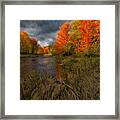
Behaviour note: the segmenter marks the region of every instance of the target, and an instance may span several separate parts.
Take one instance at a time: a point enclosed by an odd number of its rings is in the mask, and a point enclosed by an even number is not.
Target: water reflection
[[[33,70],[34,70],[38,72],[43,73],[44,70],[45,72],[46,73],[54,77],[56,76],[56,69],[55,58],[53,57],[47,57],[41,56],[39,57],[30,57],[28,58],[24,57],[26,58],[21,58],[20,62],[21,60],[20,68],[21,66],[21,77],[25,77],[23,76],[27,73],[30,73],[32,69]]]

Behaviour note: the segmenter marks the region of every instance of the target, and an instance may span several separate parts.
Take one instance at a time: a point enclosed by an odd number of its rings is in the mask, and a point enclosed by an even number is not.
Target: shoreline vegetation
[[[21,54],[20,56],[21,58],[28,57],[36,57],[45,56],[48,57],[53,55],[51,54],[43,54],[45,55],[37,54]]]
[[[30,71],[23,77],[21,77],[21,97],[19,97],[23,100],[99,100],[100,98],[100,65],[100,59],[98,56],[92,57],[85,56],[79,57],[74,58],[76,57],[69,56],[62,60],[61,61],[59,64],[57,61],[56,66],[56,76],[53,76],[49,75],[46,71],[42,71],[44,72],[34,70],[34,69]]]

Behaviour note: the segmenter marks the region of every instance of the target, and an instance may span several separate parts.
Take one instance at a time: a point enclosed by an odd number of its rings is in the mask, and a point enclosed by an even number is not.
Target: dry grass
[[[100,66],[100,61],[99,57],[83,57],[79,58],[75,58],[77,59],[71,58],[69,58],[62,61],[63,65],[62,66],[61,77],[62,79],[61,80],[57,80],[56,78],[51,76],[44,71],[42,73],[38,71],[33,70],[32,69],[30,73],[26,73],[21,79],[20,84],[21,82],[20,89],[20,98],[24,100],[99,100],[100,98],[100,71],[99,64]]]

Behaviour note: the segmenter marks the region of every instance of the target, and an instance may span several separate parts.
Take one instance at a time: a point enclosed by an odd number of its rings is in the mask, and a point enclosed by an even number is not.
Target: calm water
[[[20,63],[21,61],[20,65],[21,69],[21,77],[25,77],[23,76],[27,73],[30,73],[32,69],[33,70],[44,74],[44,70],[45,72],[46,73],[54,77],[56,76],[56,65],[55,58],[50,56],[48,57],[41,56],[39,57],[29,57],[21,58]]]

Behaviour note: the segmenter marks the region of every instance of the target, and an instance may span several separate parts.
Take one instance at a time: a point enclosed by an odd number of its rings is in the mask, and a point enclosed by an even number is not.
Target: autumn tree
[[[94,52],[99,51],[100,37],[100,21],[98,20],[74,20],[76,21],[71,21],[70,34],[70,40],[73,44],[75,47],[75,51],[78,52],[92,52],[96,53]]]
[[[35,37],[31,37],[33,38],[30,38],[32,46],[32,52],[33,54],[37,54],[38,46],[39,48],[37,41]]]
[[[49,46],[47,46],[43,48],[44,54],[48,54],[50,50]]]
[[[70,22],[70,33],[69,31],[70,36],[69,43],[72,44],[70,45],[74,47],[74,50],[71,51],[77,52],[79,50],[80,46],[81,39],[80,26],[80,20],[74,20]]]
[[[89,34],[88,32],[90,40],[89,43],[88,52],[94,54],[99,55],[100,53],[100,21],[98,20],[93,20],[89,21],[90,26],[89,24]]]
[[[57,33],[57,37],[55,41],[53,49],[56,54],[60,54],[61,53],[65,50],[65,46],[69,40],[69,33],[68,35],[69,27],[70,27],[68,22],[63,23],[60,27],[60,31]]]
[[[39,54],[37,53],[42,54],[43,50],[41,46],[39,45],[38,44],[37,39],[34,37],[32,37],[30,38],[27,32],[20,32],[20,53],[23,54]]]
[[[32,45],[28,34],[27,32],[20,32],[20,53],[28,54],[32,53],[31,49]]]
[[[37,54],[41,54],[41,56],[44,52],[44,49],[39,45],[38,44]]]

